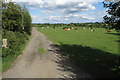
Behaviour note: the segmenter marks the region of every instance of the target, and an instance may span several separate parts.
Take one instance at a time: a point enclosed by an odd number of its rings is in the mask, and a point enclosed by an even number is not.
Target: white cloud
[[[102,17],[106,15],[107,15],[106,10],[101,10],[103,11],[100,10],[98,11],[93,12],[89,15],[93,15],[97,18],[98,17]]]
[[[56,4],[61,4],[67,2],[79,2],[84,1],[82,0],[9,0],[9,1],[22,2],[45,2],[43,1],[47,2],[51,2],[52,1],[58,3]],[[86,2],[99,2],[104,0],[84,0]]]
[[[69,14],[69,15],[55,16],[50,16],[42,18],[43,20],[55,22],[54,21],[60,22],[65,21],[67,21],[72,22],[70,21],[74,22],[78,22],[84,20],[89,21],[90,20],[94,20],[96,18],[92,17],[91,17],[86,14]]]
[[[32,19],[33,24],[34,23],[43,22],[43,18],[39,17],[40,16],[31,15]]]
[[[89,20],[96,19],[93,17],[91,17],[86,14],[70,14],[67,16],[63,16],[67,18],[78,19],[84,19]]]
[[[44,15],[46,16],[41,17],[37,16],[32,16],[33,22],[74,22],[91,21],[100,20],[100,19],[96,17],[101,17],[101,19],[104,14],[103,12],[98,12],[91,14],[93,15],[89,14],[81,14],[81,12],[85,12],[89,10],[94,10],[94,13],[96,8],[93,4],[98,2],[102,2],[104,0],[11,0],[15,2],[20,2],[24,3],[30,7],[30,9],[33,9],[38,8],[38,11],[40,8],[40,10],[43,16]],[[48,14],[47,17],[45,14]],[[41,15],[40,13],[37,14],[40,14]]]
[[[13,2],[36,2],[39,3],[42,2],[43,0],[11,0],[11,1],[13,1]],[[9,0],[10,1],[10,0]]]
[[[33,21],[38,20],[38,17],[33,15],[31,16]]]
[[[52,23],[56,23],[60,22],[58,23],[62,22],[60,23],[65,22],[63,23],[68,22],[66,23],[75,22],[83,22],[92,21],[93,20],[94,22],[95,18],[93,17],[91,17],[86,14],[69,14],[69,15],[55,16],[48,16],[44,17],[32,15],[33,24],[34,23],[41,22]]]
[[[54,12],[47,10],[43,11],[41,11],[42,13],[47,14],[52,14]]]
[[[28,6],[40,8],[48,9],[52,11],[55,10],[59,10],[63,13],[72,13],[84,11],[91,10],[95,10],[95,6],[91,5],[94,3],[96,3],[103,0],[13,0],[11,1],[18,2],[24,2],[25,3],[26,2]]]

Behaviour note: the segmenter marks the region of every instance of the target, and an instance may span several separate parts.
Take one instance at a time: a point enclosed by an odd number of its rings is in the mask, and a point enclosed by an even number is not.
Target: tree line
[[[109,26],[110,28],[110,25],[106,25],[106,24],[101,22],[100,24],[100,22],[90,23],[74,23],[72,22],[68,24],[58,23],[51,23],[53,24],[47,23],[41,23],[33,24],[35,28],[36,27],[66,27],[64,26],[69,27],[89,27],[102,28],[106,28],[106,30]]]
[[[10,31],[24,33],[25,32],[29,34],[30,36],[31,32],[32,25],[31,22],[32,22],[31,17],[26,7],[25,6],[23,7],[19,6],[19,5],[12,2],[7,3],[3,2],[2,3],[2,27],[3,31],[7,30]]]

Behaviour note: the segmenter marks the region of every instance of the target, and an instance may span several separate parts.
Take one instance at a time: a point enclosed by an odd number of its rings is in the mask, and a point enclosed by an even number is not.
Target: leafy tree
[[[8,3],[3,3],[2,6],[2,28],[8,30],[10,30],[14,32],[17,31],[22,32],[22,26],[23,28],[22,23],[22,17],[21,19],[22,15],[21,8],[20,6],[13,3],[14,2],[10,2]]]
[[[10,31],[17,32],[15,31],[22,33],[27,32],[25,33],[31,34],[31,30],[32,28],[31,21],[32,23],[31,17],[26,7],[23,7],[23,8],[20,6],[12,2],[7,3],[3,2],[2,5],[2,28],[5,30],[9,30]]]
[[[104,18],[104,22],[111,25],[113,27],[110,27],[110,29],[115,28],[113,29],[120,30],[120,1],[116,2],[103,2],[105,8],[108,8],[107,13],[109,14],[103,17]]]
[[[23,26],[24,24],[23,31],[24,31],[29,34],[31,34],[32,26],[31,21],[32,23],[31,17],[26,7],[24,5],[23,12],[23,17],[22,15],[23,19]]]

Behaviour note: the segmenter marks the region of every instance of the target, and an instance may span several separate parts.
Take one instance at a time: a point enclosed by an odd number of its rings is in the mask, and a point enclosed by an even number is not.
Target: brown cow
[[[72,30],[70,28],[66,27],[62,28],[66,31]]]
[[[111,30],[107,30],[107,32],[111,32]]]

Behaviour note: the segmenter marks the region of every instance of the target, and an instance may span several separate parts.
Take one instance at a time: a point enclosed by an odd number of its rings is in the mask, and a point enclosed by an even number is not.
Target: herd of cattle
[[[71,31],[69,30],[74,29],[76,31],[78,31],[79,28],[73,27],[64,27],[63,30],[66,31]],[[95,29],[91,27],[87,28],[84,27],[82,28],[83,30],[88,29],[92,32],[96,31],[95,30]],[[111,32],[111,30],[107,30],[107,32]],[[45,27],[42,27],[43,30]],[[54,30],[56,27],[53,27]],[[47,26],[47,28],[48,28],[48,27]]]
[[[68,31],[72,29],[75,29],[75,31],[78,31],[78,28],[68,27],[64,27],[63,30]],[[89,28],[92,33],[94,30],[93,28]],[[84,30],[87,28],[82,28]]]
[[[70,31],[71,29],[75,29],[75,31],[78,31],[78,28],[68,27],[64,27],[63,30],[66,31]],[[91,32],[92,32],[96,31],[91,27],[88,28]],[[84,27],[81,29],[85,30],[86,28]],[[107,30],[107,32],[111,32],[111,30]]]

